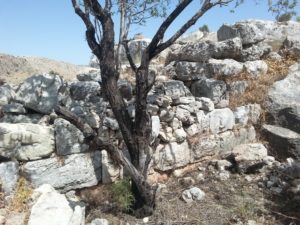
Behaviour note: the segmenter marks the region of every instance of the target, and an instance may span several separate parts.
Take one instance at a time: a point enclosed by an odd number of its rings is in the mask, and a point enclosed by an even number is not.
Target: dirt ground
[[[216,171],[212,170],[201,171],[197,170],[185,175],[184,177],[190,177],[196,183],[182,182],[182,178],[170,177],[157,196],[157,200],[155,212],[151,217],[147,218],[149,220],[146,224],[156,225],[175,225],[179,224],[192,225],[231,225],[235,224],[242,225],[250,225],[254,224],[259,225],[295,225],[300,224],[300,207],[293,207],[286,196],[277,196],[273,194],[266,188],[259,188],[258,183],[263,177],[261,173],[249,175],[231,174],[230,178],[223,181],[216,178]],[[87,223],[96,218],[105,218],[112,224],[128,225],[137,224],[145,224],[142,220],[120,211],[116,205],[111,202],[110,186],[98,186],[102,195],[97,197],[98,199],[93,198],[92,206],[88,208],[87,215]],[[206,193],[205,198],[200,201],[195,201],[189,204],[185,203],[181,198],[182,191],[192,186],[200,188]],[[204,179],[200,181],[195,181],[200,172],[204,175]]]

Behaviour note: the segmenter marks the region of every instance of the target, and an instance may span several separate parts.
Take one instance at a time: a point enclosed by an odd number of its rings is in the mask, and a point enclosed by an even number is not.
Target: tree
[[[291,20],[293,16],[296,16],[295,7],[297,6],[298,2],[298,0],[278,0],[276,1],[272,0],[268,0],[269,7],[269,11],[271,11],[274,15],[275,13],[275,17],[278,22],[282,22]]]
[[[147,94],[154,85],[155,79],[149,79],[149,65],[152,59],[171,45],[200,18],[208,11],[217,6],[223,6],[235,1],[242,4],[243,0],[201,0],[199,7],[196,11],[171,37],[164,41],[163,40],[166,31],[174,21],[194,0],[181,0],[175,8],[165,19],[157,30],[149,45],[144,51],[141,58],[140,67],[135,65],[130,54],[128,47],[125,41],[125,49],[131,67],[135,74],[136,80],[136,89],[135,116],[134,121],[131,120],[126,109],[126,105],[118,88],[117,83],[119,76],[118,65],[116,65],[114,48],[115,42],[114,22],[112,15],[112,0],[106,0],[103,4],[96,0],[71,0],[76,13],[84,23],[86,27],[86,38],[89,46],[94,54],[99,60],[102,80],[102,88],[109,102],[115,117],[118,122],[123,138],[129,152],[131,160],[127,159],[122,152],[117,149],[110,143],[105,143],[97,137],[97,133],[83,121],[73,114],[60,107],[55,110],[63,115],[71,121],[79,128],[83,131],[87,141],[92,145],[98,148],[107,150],[115,160],[129,172],[133,184],[132,186],[135,197],[135,211],[137,216],[144,216],[152,214],[155,204],[155,199],[156,187],[151,186],[147,181],[147,176],[149,167],[153,154],[150,143],[151,133],[151,118],[147,111]],[[122,19],[126,19],[126,15]]]

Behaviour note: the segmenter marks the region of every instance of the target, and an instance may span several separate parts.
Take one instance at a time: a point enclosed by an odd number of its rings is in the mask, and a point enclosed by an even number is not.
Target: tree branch
[[[133,71],[136,72],[137,68],[137,67],[134,62],[132,57],[130,51],[128,44],[129,41],[127,40],[123,40],[122,43],[123,47],[124,45],[126,55],[130,65]]]

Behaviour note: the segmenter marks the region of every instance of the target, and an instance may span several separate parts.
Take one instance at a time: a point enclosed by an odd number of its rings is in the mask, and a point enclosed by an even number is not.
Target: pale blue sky
[[[20,56],[38,56],[50,58],[78,64],[87,64],[91,54],[85,39],[85,28],[82,22],[74,12],[71,4],[71,0],[0,0],[0,53],[14,54]],[[246,0],[244,4],[237,9],[235,13],[228,12],[232,7],[215,8],[197,22],[195,26],[190,29],[190,31],[196,30],[200,25],[207,24],[212,31],[216,31],[224,23],[233,23],[240,20],[254,18],[260,19],[273,20],[274,16],[267,11],[267,0],[259,0],[260,4],[256,5],[254,0]],[[132,29],[131,36],[135,33],[142,32],[147,38],[151,38],[162,20],[156,19],[148,22],[147,26]],[[199,0],[196,0],[184,13],[168,31],[166,36],[171,35],[171,32],[190,16],[193,14],[199,5]],[[299,15],[300,12],[299,4],[296,10]],[[173,4],[170,4],[171,9]]]

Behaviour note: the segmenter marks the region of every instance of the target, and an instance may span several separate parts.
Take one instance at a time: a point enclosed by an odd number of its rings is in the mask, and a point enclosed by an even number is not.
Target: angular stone
[[[198,201],[203,199],[205,197],[205,193],[200,189],[197,187],[193,187],[189,189],[188,189],[184,191],[183,191],[182,195],[182,199],[187,203],[190,203],[194,201],[194,200],[198,200]]]
[[[24,123],[22,124],[16,124],[0,123],[0,156],[8,158],[14,157],[18,159],[23,161],[40,159],[44,157],[49,156],[54,150],[54,133],[53,128],[35,124]]]
[[[208,63],[208,66],[212,74],[213,75],[209,77],[216,76],[230,76],[239,75],[243,70],[243,64],[232,59],[225,59],[221,60],[215,59],[210,59]]]
[[[209,125],[210,131],[214,134],[224,131],[232,129],[235,123],[234,115],[232,111],[228,108],[223,108],[225,109],[216,109],[207,114],[209,118]]]
[[[5,195],[9,195],[13,193],[16,187],[17,181],[19,177],[19,166],[17,162],[2,162],[4,163],[0,163],[0,183],[1,188]]]
[[[120,169],[109,156],[106,150],[102,150],[101,153],[102,161],[101,159],[102,167],[102,183],[106,184],[114,182],[120,175]]]
[[[240,55],[237,59],[238,60],[244,62],[251,61],[260,60],[264,58],[264,56],[267,56],[272,50],[271,46],[263,42],[261,42],[259,43],[246,48],[243,48]]]
[[[170,81],[165,82],[165,94],[173,99],[177,99],[181,97],[185,97],[190,96],[192,95],[190,91],[184,84],[182,81],[168,80]]]
[[[276,126],[270,125],[263,125],[263,131],[265,136],[268,141],[272,151],[276,153],[277,158],[281,160],[285,160],[286,158],[291,157],[299,160],[300,158],[300,134],[299,134],[288,129]]]
[[[179,144],[175,142],[172,142],[165,145],[160,145],[157,149],[154,156],[154,167],[159,170],[162,171],[166,171],[172,169],[173,169],[187,165],[190,161],[190,151],[188,143],[185,140],[184,142]]]
[[[101,76],[100,71],[94,70],[96,71],[91,71],[88,73],[77,74],[76,76],[79,81],[92,81],[101,82]]]
[[[100,84],[98,82],[92,81],[84,81],[86,82],[78,81],[80,82],[75,82],[70,85],[70,92],[72,99],[77,100],[84,100],[91,96],[99,95],[101,90]]]
[[[268,95],[268,97],[266,103],[266,109],[275,124],[281,124],[279,123],[280,111],[281,111],[288,108],[294,109],[296,112],[298,107],[300,107],[300,87],[299,89],[300,83],[300,71],[294,71],[296,72],[291,72],[285,79],[278,81],[273,84],[269,90]]]
[[[254,124],[256,124],[259,120],[261,113],[261,108],[259,104],[250,104],[248,105],[237,107],[235,111],[234,110],[235,122],[241,124],[246,125],[250,122]]]
[[[194,43],[188,43],[179,48],[175,50],[170,52],[167,58],[167,65],[169,62],[176,61],[200,62],[206,62],[211,58],[220,59],[224,59],[229,58],[234,59],[239,56],[242,49],[242,43],[240,38],[236,38],[232,39],[219,42],[206,41]]]
[[[232,26],[227,24],[222,25],[217,32],[218,40],[221,41],[237,37],[240,37],[242,41],[243,45],[250,44],[254,44],[260,42],[264,40],[264,35],[255,25],[251,23],[247,23],[247,21],[242,21]]]
[[[56,157],[35,161],[29,162],[23,165],[22,170],[26,178],[29,179],[34,187],[37,187],[43,184],[50,184],[55,188],[65,192],[70,190],[79,189],[84,187],[88,187],[96,185],[101,179],[101,152],[97,151],[92,153],[79,154],[75,154],[60,158]]]
[[[114,131],[119,129],[119,126],[117,120],[113,118],[105,117],[103,121],[103,125],[111,129],[111,130],[115,130]]]
[[[26,109],[24,108],[22,104],[16,103],[10,103],[12,104],[7,104],[2,106],[2,112],[4,113],[8,113],[23,114],[27,113]]]
[[[54,125],[55,132],[56,148],[57,154],[62,156],[77,153],[82,153],[88,151],[89,147],[88,145],[84,143],[85,139],[83,133],[76,127],[68,121],[67,121],[63,119],[59,118],[55,120]]]
[[[283,50],[286,54],[286,52],[291,56],[297,58],[299,58],[300,56],[300,40],[299,42],[300,34],[299,36],[293,37],[294,36],[289,36],[284,40],[283,45]]]
[[[21,103],[26,107],[38,112],[48,114],[52,112],[54,108],[58,103],[59,97],[59,92],[63,85],[63,81],[61,77],[57,75],[43,74],[45,75],[37,75],[30,77],[23,82],[19,87],[16,93],[16,100]]]
[[[40,187],[33,192],[34,203],[32,207],[28,222],[28,225],[71,225],[85,225],[85,207],[84,203],[77,201],[73,199],[69,200],[63,195],[54,190],[54,188],[47,184]]]
[[[173,69],[173,71],[168,71],[170,72],[173,78],[181,81],[188,81],[199,80],[208,77],[210,77],[210,72],[208,69],[208,68],[207,64],[200,62],[195,62],[181,61],[176,63]]]
[[[179,121],[181,121],[183,125],[190,125],[195,121],[192,118],[190,111],[187,110],[183,108],[179,107],[176,108],[175,117],[179,119]]]
[[[229,87],[227,87],[229,91],[230,92],[235,95],[243,94],[246,90],[248,86],[248,82],[246,81],[233,81],[226,85]]]
[[[210,98],[213,102],[215,104],[219,103],[221,100],[225,98],[226,87],[226,83],[224,81],[211,79],[207,79],[205,80],[201,80],[193,83],[191,87],[191,91],[195,97],[205,97]]]
[[[244,144],[236,146],[232,151],[232,154],[238,166],[239,171],[244,172],[253,172],[264,165],[264,158],[266,158],[268,154],[267,155],[267,150],[262,143],[251,143],[249,144]]]
[[[174,132],[174,136],[176,140],[177,143],[181,143],[186,140],[187,135],[183,128],[179,128],[181,129],[176,129]]]
[[[234,132],[232,131],[227,131],[220,134],[203,136],[197,136],[193,138],[190,138],[190,146],[192,146],[192,161],[196,161],[204,157],[209,156],[220,154],[225,157],[229,155],[234,147],[237,145],[253,142],[255,139],[255,129],[252,127],[248,128],[242,128]]]
[[[250,77],[257,78],[261,76],[266,74],[268,70],[268,66],[264,61],[260,60],[255,60],[257,61],[249,61],[244,63],[245,70],[252,76]]]
[[[95,219],[92,221],[90,225],[109,225],[109,224],[108,220],[104,219],[100,219],[98,218],[96,219]]]
[[[152,140],[151,143],[153,143],[158,136],[160,131],[161,126],[160,124],[160,120],[158,116],[152,116],[151,118],[152,124],[151,139]]]
[[[8,104],[15,98],[15,93],[11,86],[7,85],[4,85],[0,86],[0,106]]]
[[[1,119],[0,117],[0,122],[3,123],[30,123],[37,124],[42,119],[43,115],[41,114],[31,114],[19,115],[9,114],[5,114]]]

